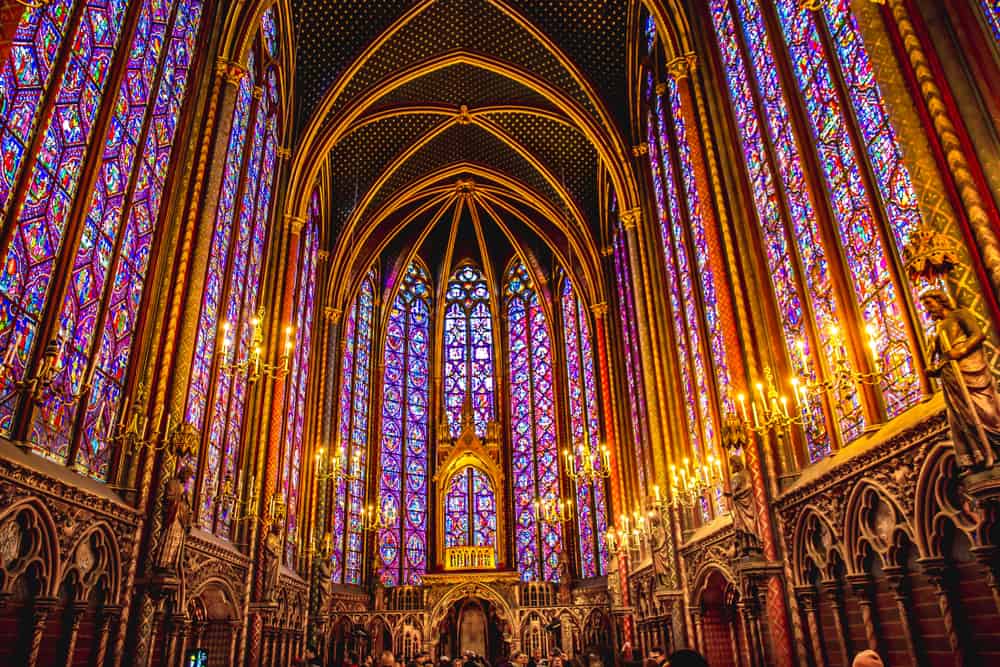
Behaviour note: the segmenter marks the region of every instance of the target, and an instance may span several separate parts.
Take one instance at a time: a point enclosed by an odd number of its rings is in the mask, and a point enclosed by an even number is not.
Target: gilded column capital
[[[342,309],[334,307],[326,307],[324,310],[324,315],[326,319],[330,322],[334,324],[338,322],[342,314]]]
[[[248,72],[244,66],[237,62],[220,57],[216,63],[216,73],[223,77],[229,84],[237,85]]]
[[[666,94],[667,90],[667,83],[661,82],[656,84],[655,91],[658,96],[662,96]]]
[[[669,61],[666,65],[668,74],[676,81],[687,78],[690,72],[690,66],[688,56],[680,56]]]
[[[289,147],[281,146],[276,149],[276,155],[279,159],[288,160],[291,156],[291,150]]]
[[[328,250],[318,250],[317,253],[317,259],[322,262],[326,262],[329,258],[330,254]]]
[[[648,142],[643,142],[632,147],[632,153],[634,157],[639,157],[648,154],[649,150],[649,146]]]
[[[620,213],[620,217],[623,227],[627,230],[635,229],[641,220],[641,208],[636,207],[631,209],[625,210]]]
[[[608,311],[608,305],[606,302],[602,302],[591,305],[591,311],[593,312],[596,319],[603,319],[606,315]]]
[[[264,90],[262,86],[254,86],[252,91],[252,95],[255,100],[259,100],[262,99]]]
[[[305,218],[296,215],[286,214],[285,221],[287,228],[291,233],[296,235],[300,234],[305,222]]]

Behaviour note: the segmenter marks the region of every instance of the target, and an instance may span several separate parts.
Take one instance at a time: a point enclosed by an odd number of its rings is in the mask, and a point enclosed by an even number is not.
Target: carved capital
[[[252,95],[255,100],[259,100],[262,98],[264,90],[262,86],[254,86],[252,91]]]
[[[647,142],[644,142],[632,147],[632,153],[634,157],[638,157],[642,156],[647,155],[649,150],[649,146]]]
[[[291,155],[291,150],[289,147],[281,146],[276,149],[276,156],[280,159],[285,160],[290,159]]]
[[[338,322],[342,314],[342,309],[337,308],[333,307],[327,307],[324,311],[324,316],[330,323],[335,324]]]
[[[330,255],[329,251],[325,250],[321,250],[317,251],[317,260],[323,262],[328,261]]]
[[[608,305],[606,302],[602,302],[591,305],[591,310],[594,314],[595,318],[599,319],[603,319],[606,315],[608,311]]]
[[[296,235],[300,234],[305,222],[305,218],[289,214],[286,214],[285,218],[285,222],[290,232]]]
[[[630,209],[621,211],[620,217],[623,227],[627,230],[636,229],[641,218],[641,208],[637,207]]]
[[[662,96],[666,94],[667,90],[667,83],[657,83],[655,87],[655,91],[658,96]]]
[[[680,56],[673,59],[666,64],[667,71],[672,78],[677,81],[687,78],[690,73],[690,68],[688,58],[685,56]]]
[[[223,58],[219,58],[216,63],[216,72],[225,79],[225,81],[233,85],[237,85],[248,72],[246,68],[237,62]]]

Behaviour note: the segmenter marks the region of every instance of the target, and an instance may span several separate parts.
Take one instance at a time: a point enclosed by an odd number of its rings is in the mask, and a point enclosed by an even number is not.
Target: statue
[[[323,552],[318,560],[316,571],[318,594],[318,602],[319,612],[321,616],[326,612],[332,597],[333,589],[333,568],[331,554],[328,552]]]
[[[572,575],[568,553],[564,550],[560,552],[558,563],[559,582],[558,595],[559,604],[564,605],[570,605],[572,602]]]
[[[281,528],[277,522],[271,524],[264,542],[262,570],[263,574],[263,599],[267,601],[274,601],[278,586],[282,547]]]
[[[928,342],[931,358],[928,374],[940,380],[947,408],[948,419],[958,465],[963,470],[992,468],[995,463],[996,449],[1000,447],[1000,398],[983,349],[985,334],[973,314],[967,309],[957,307],[949,295],[940,289],[928,289],[921,294],[920,301],[936,325]]]
[[[762,552],[756,533],[756,514],[752,488],[750,478],[740,454],[732,453],[729,458],[730,474],[730,498],[733,523],[734,543],[734,556],[739,557],[745,557]]]
[[[662,587],[670,587],[672,567],[669,545],[668,524],[657,515],[650,520],[650,525],[652,529],[652,536],[650,542],[650,548],[654,574],[658,585]]]
[[[622,600],[621,583],[618,571],[619,567],[618,557],[613,555],[608,558],[607,573],[607,585],[611,602],[612,609],[619,608],[622,606]]]
[[[179,576],[183,553],[183,547],[192,524],[192,512],[190,496],[186,486],[193,475],[191,468],[185,465],[181,467],[166,485],[162,539],[154,561],[155,570],[174,574]]]
[[[383,577],[383,562],[380,550],[376,547],[375,556],[373,563],[372,580],[373,610],[385,610],[385,583]]]

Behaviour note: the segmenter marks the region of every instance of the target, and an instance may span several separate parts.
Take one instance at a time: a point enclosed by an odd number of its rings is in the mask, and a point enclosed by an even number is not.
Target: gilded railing
[[[450,571],[459,570],[492,570],[496,568],[495,552],[493,546],[462,546],[445,548],[445,569]]]

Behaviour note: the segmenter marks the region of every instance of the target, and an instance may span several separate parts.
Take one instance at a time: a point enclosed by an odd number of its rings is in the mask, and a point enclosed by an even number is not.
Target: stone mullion
[[[845,661],[849,660],[852,655],[850,638],[844,616],[843,595],[840,582],[836,580],[826,580],[820,583],[820,590],[829,597],[832,607],[832,611],[837,637],[836,637],[841,654]]]
[[[826,667],[827,662],[823,644],[818,614],[818,601],[816,589],[811,585],[796,587],[795,594],[800,608],[805,614],[810,637],[813,662],[817,667]]]
[[[1000,222],[978,188],[970,160],[963,147],[959,134],[932,69],[906,3],[902,0],[886,0],[886,22],[903,49],[901,60],[908,63],[943,154],[944,168],[951,175],[967,219],[968,229],[977,247],[982,270],[994,294],[1000,293],[1000,239],[996,231]],[[990,301],[995,310],[996,299]]]
[[[612,380],[612,411],[615,418],[616,437],[624,445],[632,438],[643,443],[644,462],[648,475],[652,471],[646,453],[652,445],[641,424],[635,424],[629,429],[630,415],[627,406],[632,397],[627,371],[620,374]],[[640,489],[638,472],[628,456],[618,456],[618,469],[622,484],[623,502],[642,503],[644,490]],[[618,368],[625,369],[628,362],[625,354],[622,328],[609,327],[607,331],[609,350],[609,363]],[[626,325],[627,310],[616,297],[611,319]],[[613,294],[617,285],[618,273],[615,269],[615,263],[613,257],[610,261],[611,271],[614,277],[609,282],[608,288]],[[636,396],[641,402],[645,402],[644,392],[637,386],[638,392]],[[625,396],[629,399],[624,401],[615,400],[615,396]],[[636,382],[642,382],[641,377],[635,377]],[[631,284],[626,287],[631,291]]]
[[[551,338],[553,374],[553,393],[555,405],[555,420],[558,443],[570,443],[560,449],[572,449],[572,427],[570,422],[569,389],[566,353],[566,330],[561,303],[561,293],[558,287],[553,292]],[[563,534],[563,549],[570,553],[571,562],[577,575],[583,571],[578,565],[580,555],[578,523],[575,512],[573,519],[566,524],[571,528]],[[573,491],[573,484],[568,475],[565,458],[560,450],[558,464],[560,472],[560,483],[561,493],[572,498],[575,506],[577,499]]]

